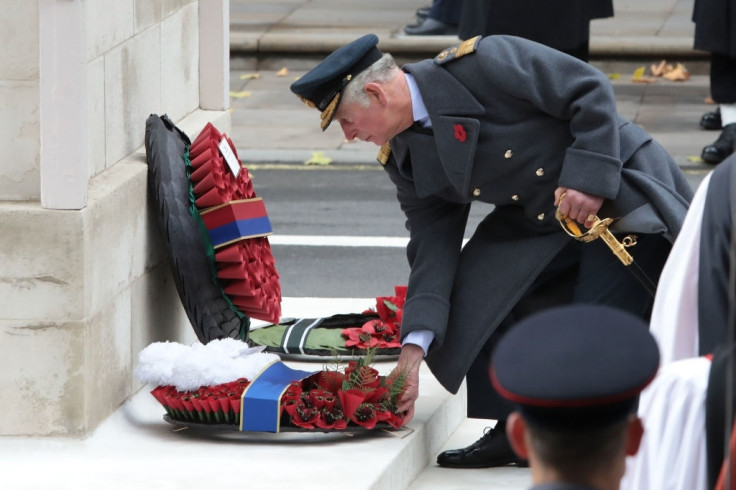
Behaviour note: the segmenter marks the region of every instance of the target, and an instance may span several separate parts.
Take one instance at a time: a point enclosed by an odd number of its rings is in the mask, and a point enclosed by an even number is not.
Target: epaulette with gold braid
[[[387,164],[391,151],[390,142],[386,142],[381,147],[377,156],[377,160],[384,166]]]
[[[482,37],[480,35],[467,40],[458,45],[446,49],[439,53],[434,59],[435,63],[440,64],[440,65],[462,57],[468,54],[474,53],[477,49],[477,46]]]

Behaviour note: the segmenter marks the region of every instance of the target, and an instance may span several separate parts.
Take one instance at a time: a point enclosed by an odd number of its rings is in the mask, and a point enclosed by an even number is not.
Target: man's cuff
[[[432,331],[428,330],[416,330],[407,334],[402,343],[403,346],[408,343],[418,345],[423,349],[425,357],[427,355],[429,347],[434,339],[434,335]]]
[[[619,159],[606,155],[582,149],[567,148],[558,184],[559,186],[579,191],[608,199],[615,199],[619,192],[621,177],[622,163]]]

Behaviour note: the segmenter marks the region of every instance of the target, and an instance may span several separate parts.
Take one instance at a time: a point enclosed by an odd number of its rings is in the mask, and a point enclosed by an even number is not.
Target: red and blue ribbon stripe
[[[270,365],[256,378],[250,384],[243,393],[241,400],[241,416],[240,431],[280,432],[280,401],[281,397],[291,382],[303,379],[315,373],[290,368],[278,360]]]
[[[228,202],[230,203],[211,208],[201,212],[202,219],[208,231],[214,248],[221,247],[242,239],[271,235],[272,229],[263,200],[259,198],[255,198]]]

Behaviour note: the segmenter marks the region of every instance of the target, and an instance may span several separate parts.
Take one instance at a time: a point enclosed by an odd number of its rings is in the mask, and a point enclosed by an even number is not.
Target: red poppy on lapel
[[[457,140],[461,142],[461,143],[466,141],[466,134],[465,130],[461,124],[455,124],[454,127],[454,135]]]

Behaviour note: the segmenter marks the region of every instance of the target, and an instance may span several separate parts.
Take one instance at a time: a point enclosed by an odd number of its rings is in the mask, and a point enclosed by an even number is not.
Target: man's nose
[[[356,136],[356,132],[354,128],[351,128],[349,123],[342,121],[340,121],[340,125],[346,139],[350,141],[352,141]]]

